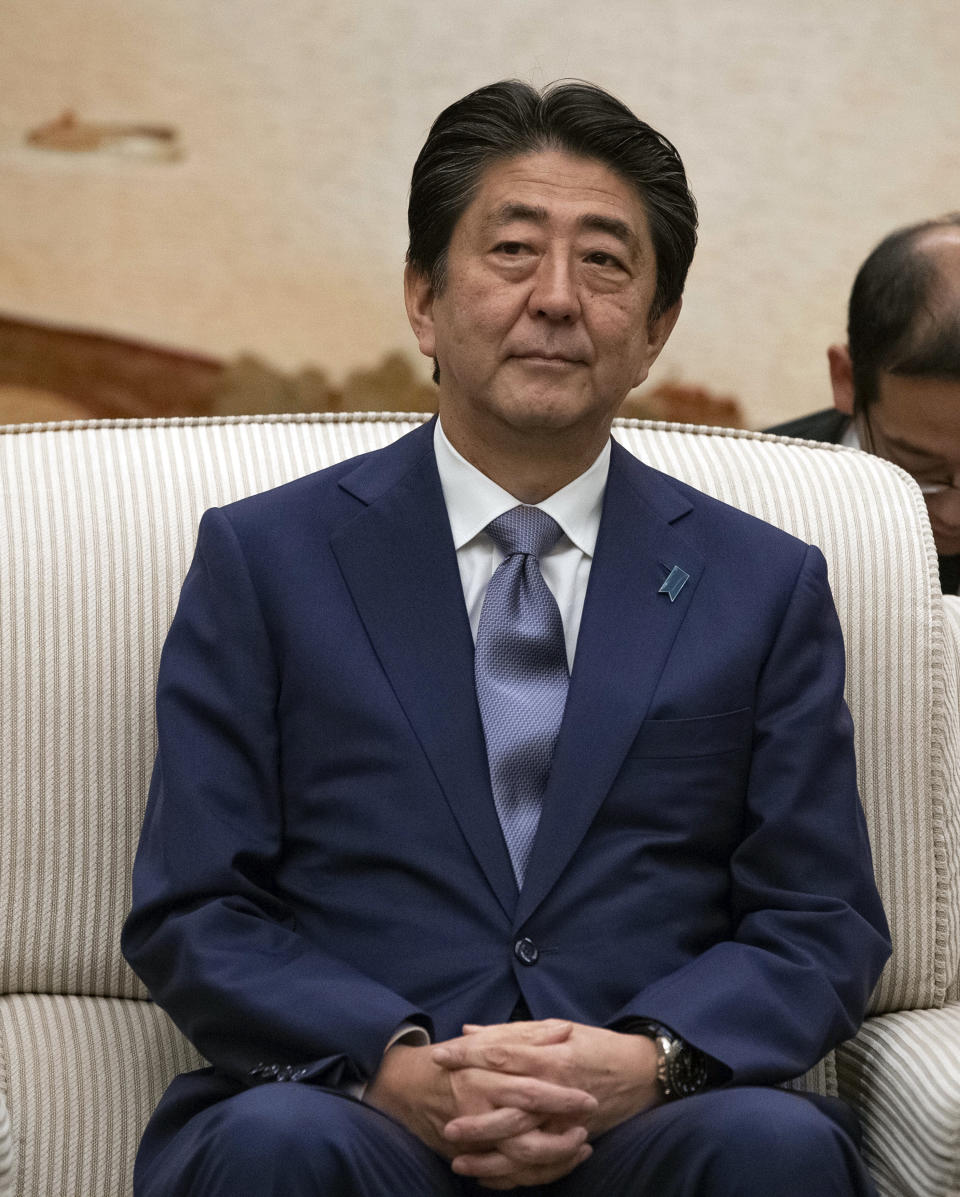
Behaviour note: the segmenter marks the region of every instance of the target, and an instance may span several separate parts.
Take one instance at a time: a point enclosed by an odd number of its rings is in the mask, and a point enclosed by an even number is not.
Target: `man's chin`
[[[518,388],[498,406],[500,417],[518,431],[537,432],[561,431],[594,424],[615,415],[615,408],[578,389],[554,386]]]

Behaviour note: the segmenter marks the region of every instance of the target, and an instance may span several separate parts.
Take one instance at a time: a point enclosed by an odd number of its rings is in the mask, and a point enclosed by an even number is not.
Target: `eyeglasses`
[[[868,450],[875,455],[897,465],[911,475],[925,498],[929,498],[949,492],[960,493],[960,487],[954,482],[935,482],[925,481],[917,477],[911,469],[898,460],[894,452],[882,451],[879,446],[869,414],[869,406],[860,411],[862,429],[865,431]]]
[[[930,483],[915,479],[921,493],[925,496],[933,496],[941,494],[947,491],[952,491],[960,493],[960,487],[950,483]]]

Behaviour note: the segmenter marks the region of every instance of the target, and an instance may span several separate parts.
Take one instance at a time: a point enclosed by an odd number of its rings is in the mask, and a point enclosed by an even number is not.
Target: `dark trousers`
[[[137,1197],[438,1197],[477,1197],[490,1191],[451,1173],[449,1166],[400,1125],[366,1105],[310,1085],[279,1083],[238,1091],[231,1081],[203,1072],[181,1076],[169,1088],[148,1127],[137,1161],[135,1191]],[[875,1197],[875,1190],[856,1147],[857,1127],[850,1109],[835,1099],[803,1096],[775,1089],[746,1087],[720,1090],[656,1108],[622,1124],[596,1140],[592,1157],[568,1176],[547,1186],[514,1190],[525,1197],[805,1197]]]

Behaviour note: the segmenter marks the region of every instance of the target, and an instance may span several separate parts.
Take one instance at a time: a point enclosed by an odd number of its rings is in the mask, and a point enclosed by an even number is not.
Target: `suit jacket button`
[[[539,950],[536,945],[531,939],[525,937],[516,941],[514,945],[514,954],[518,961],[527,966],[531,966],[535,964],[539,957]]]

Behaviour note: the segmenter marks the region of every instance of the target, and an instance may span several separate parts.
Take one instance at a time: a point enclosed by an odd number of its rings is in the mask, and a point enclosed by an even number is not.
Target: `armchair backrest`
[[[171,1075],[199,1059],[152,1005],[119,954],[119,932],[129,902],[129,878],[154,754],[153,693],[159,651],[174,609],[202,511],[389,442],[426,417],[349,414],[14,426],[0,431],[0,1071],[0,1188],[12,1172],[3,1109],[10,1115],[21,1193],[72,1192],[114,1196],[129,1189],[131,1160],[142,1125]],[[892,926],[896,951],[872,1000],[876,1011],[940,1005],[957,970],[960,848],[960,683],[958,675],[960,624],[945,620],[922,496],[899,469],[864,454],[751,433],[620,422],[614,434],[643,460],[822,546],[848,643],[848,698],[856,721],[861,784],[880,885]]]

